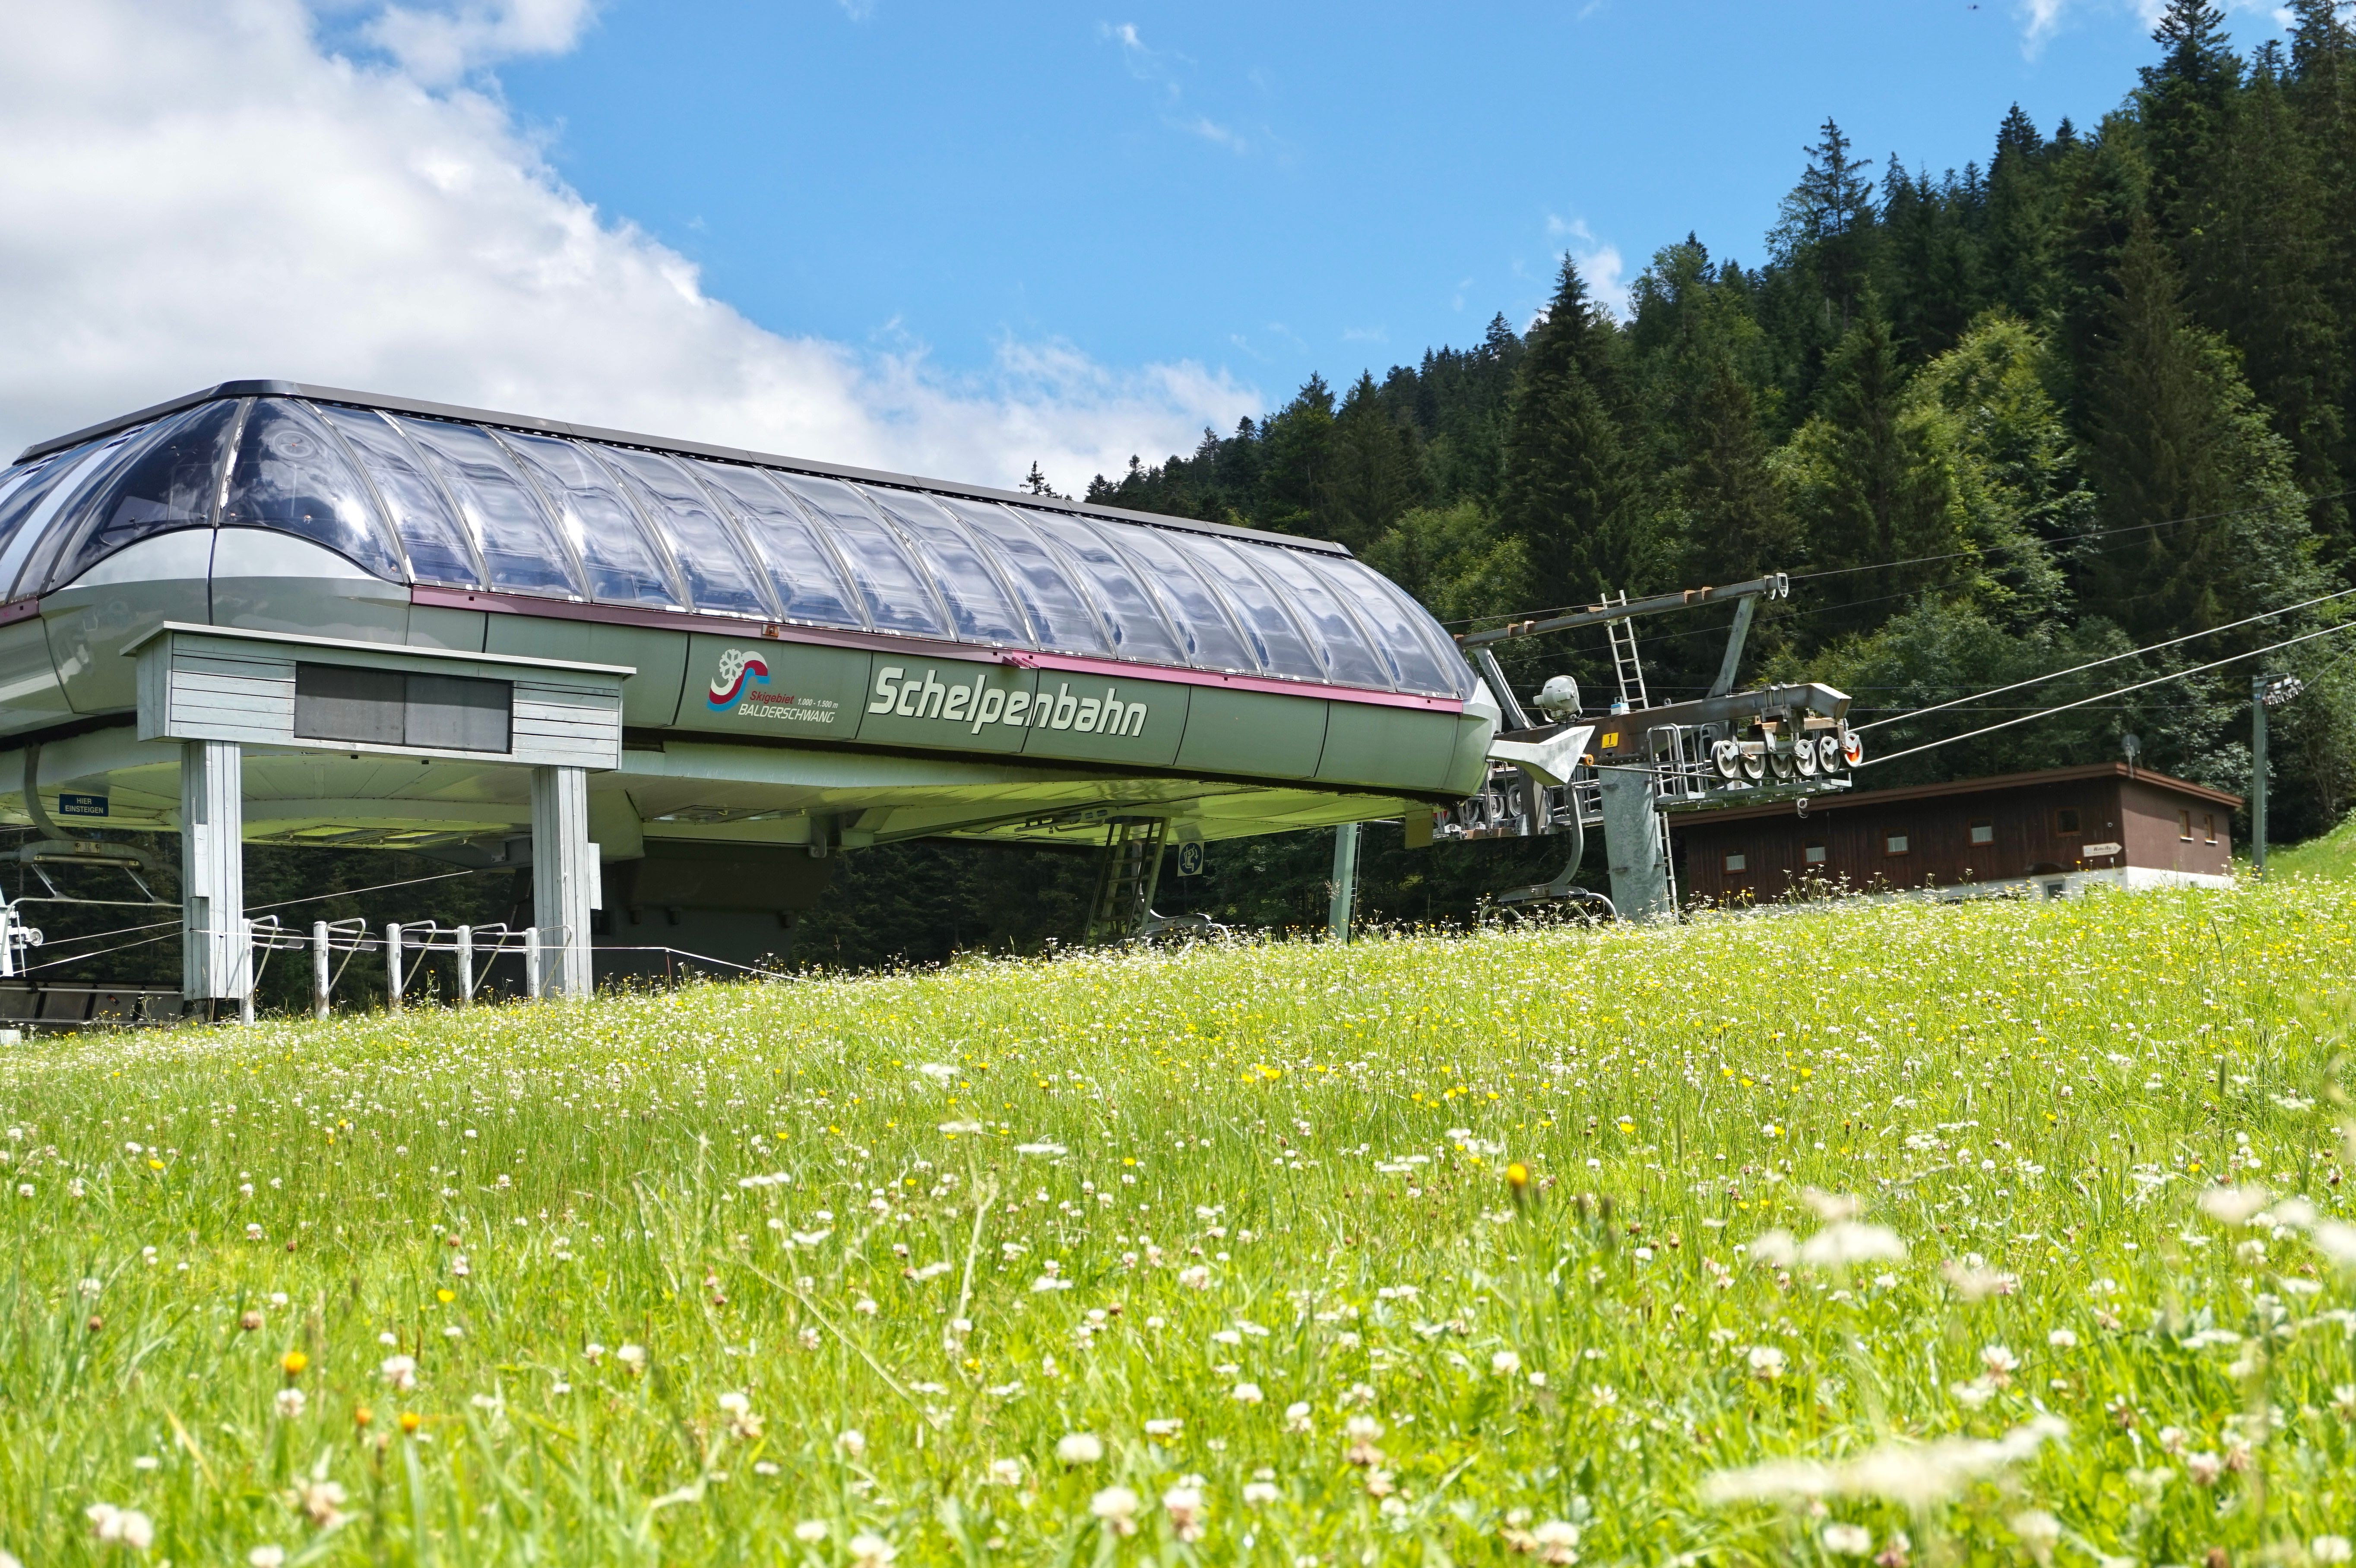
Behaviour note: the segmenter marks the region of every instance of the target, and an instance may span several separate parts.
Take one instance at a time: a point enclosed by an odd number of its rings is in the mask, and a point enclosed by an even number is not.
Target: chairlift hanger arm
[[[1461,647],[1470,650],[1535,635],[1630,619],[1639,616],[1763,597],[1771,599],[1787,596],[1789,589],[1788,574],[1778,572],[1762,578],[1731,585],[1698,588],[1609,605],[1596,605],[1569,614],[1510,623],[1503,626],[1461,635],[1455,639]]]

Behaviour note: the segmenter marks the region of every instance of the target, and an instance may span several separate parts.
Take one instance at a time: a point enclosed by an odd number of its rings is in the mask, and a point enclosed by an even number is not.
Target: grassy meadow
[[[2345,1562],[2356,1522],[2356,1235],[2348,1220],[2344,1041],[2356,964],[2356,885],[2286,878],[2237,891],[1709,917],[1675,930],[1570,928],[969,964],[930,974],[407,1015],[35,1040],[0,1052],[0,1549],[27,1564],[1228,1563],[2190,1563]]]

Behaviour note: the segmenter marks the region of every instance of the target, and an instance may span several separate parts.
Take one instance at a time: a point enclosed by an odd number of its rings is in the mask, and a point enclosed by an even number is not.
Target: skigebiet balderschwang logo
[[[777,694],[757,689],[769,684],[767,661],[757,653],[732,648],[723,651],[708,690],[709,706],[716,712],[735,711],[747,718],[785,722],[831,725],[834,721],[840,706],[830,699],[791,694]]]
[[[1132,737],[1142,735],[1148,714],[1148,704],[1122,700],[1116,687],[1105,687],[1102,696],[1074,694],[1068,682],[1058,682],[1056,692],[1009,691],[989,686],[986,675],[976,673],[969,683],[959,674],[955,684],[943,684],[929,667],[918,680],[908,678],[905,667],[887,666],[878,670],[867,712],[964,722],[971,734],[991,724]]]

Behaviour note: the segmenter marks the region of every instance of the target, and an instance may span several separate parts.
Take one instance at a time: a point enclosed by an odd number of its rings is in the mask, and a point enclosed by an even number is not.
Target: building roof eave
[[[1963,796],[2102,778],[2128,779],[2238,811],[2244,803],[2242,796],[2116,761],[1899,788],[1814,796],[1808,799],[1808,816],[1863,806]],[[1669,815],[1672,830],[1688,829],[1714,823],[1794,816],[1789,801],[1774,804]]]

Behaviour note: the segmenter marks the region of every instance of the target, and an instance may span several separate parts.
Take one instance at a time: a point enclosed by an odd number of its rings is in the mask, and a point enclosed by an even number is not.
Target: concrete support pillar
[[[586,773],[580,767],[540,766],[533,769],[531,787],[533,848],[534,923],[541,938],[543,996],[584,997],[592,993],[590,912],[596,901],[596,852],[589,838]]]
[[[1665,826],[1655,805],[1655,778],[1648,769],[1630,766],[1598,768],[1602,820],[1613,903],[1622,919],[1638,921],[1671,920],[1676,912]]]
[[[241,752],[236,741],[192,741],[181,743],[181,815],[183,905],[183,997],[188,1003],[245,999],[251,992],[252,958],[243,916]]]
[[[1329,907],[1328,937],[1333,942],[1348,943],[1354,914],[1361,824],[1350,823],[1337,827]]]

